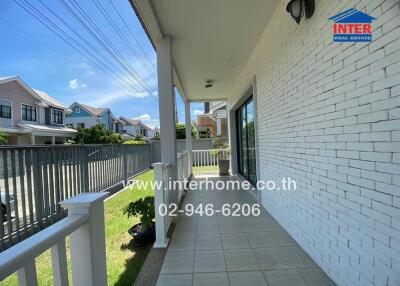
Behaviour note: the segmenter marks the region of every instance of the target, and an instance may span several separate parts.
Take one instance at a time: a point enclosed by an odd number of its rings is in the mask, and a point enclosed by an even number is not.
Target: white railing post
[[[164,163],[159,162],[152,164],[154,169],[155,187],[155,209],[156,231],[156,240],[153,248],[166,248],[168,245],[167,231],[166,229],[167,227],[166,216],[161,216],[159,209],[160,205],[165,204],[168,209],[169,205],[169,202],[166,202],[165,193],[164,186],[165,188],[164,175]]]
[[[55,245],[51,248],[51,254],[53,270],[53,274],[54,278],[53,277],[54,286],[68,286],[68,274],[67,263],[66,250],[65,239],[63,239],[60,241]]]
[[[62,207],[68,210],[68,217],[88,214],[88,221],[82,226],[71,234],[71,257],[72,279],[73,285],[100,286],[107,286],[107,280],[106,254],[105,235],[104,206],[103,200],[109,195],[105,192],[100,193],[85,193],[71,198],[60,203]]]
[[[35,262],[35,258],[31,259],[28,259],[26,263],[22,268],[18,270],[17,275],[18,273],[18,281],[20,286],[38,286],[37,276]]]

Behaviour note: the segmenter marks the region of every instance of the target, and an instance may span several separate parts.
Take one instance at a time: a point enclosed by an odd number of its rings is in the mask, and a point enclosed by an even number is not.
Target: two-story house
[[[8,134],[8,144],[12,145],[35,144],[60,144],[65,142],[67,138],[72,137],[76,134],[76,130],[74,130],[65,126],[65,115],[69,110],[61,104],[44,92],[32,88],[17,76],[0,77],[0,130]]]
[[[85,104],[74,102],[69,108],[71,109],[71,113],[68,114],[66,118],[66,123],[68,127],[77,129],[78,128],[90,128],[95,125],[100,124],[104,126],[108,130],[119,133],[123,132],[122,128],[123,122],[114,116],[109,108],[98,108]]]
[[[123,123],[123,133],[133,137],[140,135],[148,139],[153,138],[156,134],[156,133],[155,129],[143,123],[141,120],[137,119],[130,119],[125,117],[121,117],[119,118]],[[159,129],[158,132],[159,134]]]
[[[203,138],[220,137],[218,136],[227,137],[228,135],[227,118],[226,103],[225,101],[214,101],[210,102],[204,102],[204,114],[198,115],[197,118],[196,126],[199,138]]]

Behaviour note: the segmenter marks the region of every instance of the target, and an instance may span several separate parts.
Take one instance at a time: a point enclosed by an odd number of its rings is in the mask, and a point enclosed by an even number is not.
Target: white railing
[[[177,177],[178,181],[183,182],[189,180],[190,172],[190,168],[189,159],[190,159],[186,150],[185,149],[182,153],[178,153],[177,160]],[[185,185],[181,184],[177,187],[179,187],[178,192],[178,200],[180,201],[182,197],[184,191]]]
[[[67,258],[65,241],[66,237],[70,236],[70,245],[72,280],[72,285],[103,286],[107,286],[107,275],[105,241],[104,206],[103,201],[109,194],[104,192],[102,193],[84,193],[71,198],[60,203],[62,207],[68,211],[68,217],[39,232],[18,244],[0,253],[0,281],[1,281],[17,271],[19,285],[24,286],[37,286],[38,284],[35,261],[36,257],[51,248],[52,265],[53,269],[53,285],[60,286],[66,286],[69,284],[68,279]]]
[[[229,159],[229,149],[209,149],[205,150],[192,150],[192,166],[195,167],[194,172],[204,174],[211,174],[218,173],[219,158]]]
[[[164,248],[168,246],[168,231],[172,222],[172,217],[168,215],[162,215],[160,208],[164,208],[163,212],[167,211],[167,213],[174,210],[170,206],[174,204],[178,205],[183,195],[185,187],[182,182],[189,180],[191,174],[190,159],[187,152],[183,151],[177,155],[177,162],[176,166],[169,163],[155,163],[153,164],[155,180],[155,209],[156,231],[156,241],[154,245],[155,248]],[[176,182],[180,182],[178,184],[174,184],[172,178],[177,178]],[[178,189],[174,189],[175,186]]]

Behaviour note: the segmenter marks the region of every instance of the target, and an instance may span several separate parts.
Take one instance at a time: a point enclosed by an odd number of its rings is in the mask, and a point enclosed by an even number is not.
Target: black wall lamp
[[[298,25],[300,22],[301,18],[302,18],[304,14],[306,18],[311,18],[315,10],[315,0],[292,0],[287,4],[286,11],[290,13],[292,17],[296,22]]]

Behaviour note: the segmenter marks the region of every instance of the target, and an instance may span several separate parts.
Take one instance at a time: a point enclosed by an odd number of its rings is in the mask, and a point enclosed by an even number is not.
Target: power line
[[[129,27],[129,26],[121,15],[118,10],[115,6],[112,0],[108,0],[111,5],[116,13],[119,17],[122,22],[128,31],[132,38],[133,38],[137,45],[141,50],[144,56],[146,57],[150,64],[154,69],[154,70],[158,70],[157,69],[150,58],[149,58],[147,54],[144,50],[142,46],[132,31]]]
[[[41,13],[36,10],[37,9],[32,10],[25,6],[18,0],[14,0],[19,6],[36,19],[40,22],[64,41],[79,53],[86,58],[96,66],[108,74],[118,82],[125,87],[129,89],[131,88],[129,84],[114,75],[112,71],[106,66],[104,67],[93,59],[90,52],[76,41],[68,35],[54,23]],[[28,5],[32,7],[31,5],[24,0],[23,1]]]
[[[41,0],[39,0],[43,6],[59,20],[66,26],[80,39],[88,46],[93,50],[96,52],[94,53],[98,52],[96,48],[89,42],[83,37],[74,29],[59,16],[51,9]],[[110,65],[116,70],[120,73],[123,74],[116,65],[99,53],[100,54],[100,58],[92,53],[91,53],[96,59],[98,61],[104,66],[107,67]],[[126,79],[125,81],[129,86],[130,84]],[[135,82],[134,84],[138,87]],[[106,62],[104,64],[103,60],[104,61]]]
[[[30,35],[14,24],[5,19],[1,17],[0,16],[0,20],[4,22],[19,32],[27,37],[31,38],[33,40],[44,47],[45,47],[50,50],[60,55],[62,54],[60,52],[56,50],[44,43],[39,40],[31,35]]]
[[[139,74],[131,65],[120,53],[111,42],[93,21],[79,5],[75,0],[70,0],[71,3],[77,11],[86,21],[94,30],[97,34],[92,31],[92,35],[105,49],[115,60],[119,62],[124,69],[133,76],[140,86],[141,86],[151,95],[151,89],[141,79]],[[67,10],[71,14],[80,19],[79,15],[77,15],[73,9],[63,0],[59,0]],[[86,22],[84,25],[87,28]],[[90,32],[92,30],[89,28]]]
[[[96,6],[105,18],[110,25],[111,25],[115,32],[119,35],[121,39],[127,47],[134,55],[143,65],[150,74],[153,74],[154,72],[147,64],[143,59],[141,59],[137,53],[127,40],[125,36],[118,27],[115,23],[101,4],[98,0],[92,0],[92,1]]]

